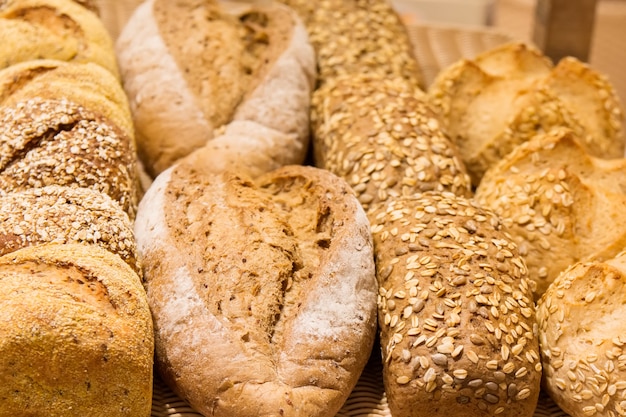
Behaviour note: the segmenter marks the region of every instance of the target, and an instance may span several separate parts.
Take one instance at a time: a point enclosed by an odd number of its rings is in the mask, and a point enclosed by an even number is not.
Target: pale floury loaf
[[[177,164],[159,175],[141,203],[135,227],[139,251],[145,266],[146,287],[155,325],[157,370],[172,389],[200,412],[212,416],[241,416],[332,417],[337,413],[354,387],[369,357],[376,333],[376,285],[369,223],[354,194],[344,182],[332,174],[312,167],[290,166],[273,171],[254,180],[231,172],[214,176],[183,162]]]
[[[298,164],[304,161],[308,145],[308,125],[310,96],[315,76],[315,55],[304,26],[294,12],[283,5],[270,2],[246,3],[241,2],[188,0],[184,1],[148,0],[137,8],[124,28],[116,44],[124,86],[129,98],[137,131],[139,154],[149,173],[154,177],[184,156],[201,148],[204,164],[217,172],[227,168],[251,169],[254,175],[288,164]]]

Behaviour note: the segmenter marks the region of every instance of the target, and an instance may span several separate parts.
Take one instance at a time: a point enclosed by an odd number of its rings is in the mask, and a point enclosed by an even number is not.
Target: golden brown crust
[[[527,270],[515,244],[494,214],[480,208],[471,200],[448,193],[429,192],[412,197],[399,198],[376,207],[370,212],[379,287],[378,307],[385,390],[391,413],[397,417],[420,416],[427,410],[432,416],[533,416],[540,389],[541,370],[534,304],[527,277]]]
[[[541,349],[545,372],[544,378],[546,390],[561,409],[573,417],[581,417],[621,415],[625,413],[624,396],[626,392],[626,358],[624,349],[626,345],[626,327],[623,319],[626,302],[626,254],[622,253],[614,258],[603,262],[584,262],[573,264],[557,278],[538,302],[537,319],[539,324]]]
[[[148,296],[155,320],[158,369],[170,386],[200,412],[216,416],[334,416],[353,389],[369,357],[376,333],[376,287],[369,224],[352,191],[342,180],[325,171],[310,167],[296,166],[282,168],[254,180],[231,173],[215,176],[204,175],[188,164],[179,164],[159,176],[142,201],[135,226],[140,252],[144,261]]]
[[[119,79],[119,74],[112,40],[103,23],[93,11],[85,7],[90,1],[52,0],[5,0],[0,3],[0,38],[4,42],[0,51],[0,69],[22,62],[40,59],[56,59],[64,61],[80,63],[92,62],[104,68]]]
[[[85,188],[74,188],[52,185],[18,192],[9,192],[3,191],[0,195],[0,256],[15,251],[22,247],[50,243],[80,243],[97,245],[121,257],[141,277],[141,268],[137,253],[132,224],[127,215],[117,203],[101,192]]]
[[[135,154],[130,138],[107,120],[79,105],[66,101],[57,101],[34,98],[27,100],[0,107],[0,124],[4,127],[0,133],[0,185],[3,190],[12,191],[43,187],[47,185],[61,185],[90,188],[106,194],[119,203],[133,220],[138,202]]]
[[[109,416],[146,417],[150,415],[152,394],[153,344],[152,322],[145,294],[138,277],[121,259],[105,250],[92,245],[74,244],[31,246],[0,257],[0,322],[12,324],[0,326],[0,393],[3,415],[23,415],[25,409],[32,414],[55,417],[68,416]]]
[[[437,116],[423,98],[423,93],[405,80],[400,78],[390,78],[369,74],[356,74],[331,80],[314,92],[312,121],[314,138],[315,165],[326,169],[345,179],[355,191],[365,209],[377,203],[398,197],[431,190],[440,191],[449,191],[466,196],[471,195],[471,183],[456,148],[442,130]]]

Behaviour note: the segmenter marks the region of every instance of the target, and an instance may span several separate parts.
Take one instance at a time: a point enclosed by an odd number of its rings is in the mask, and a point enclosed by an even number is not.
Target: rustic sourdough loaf
[[[89,188],[70,187],[51,185],[22,191],[10,192],[3,190],[0,196],[0,256],[14,251],[22,247],[50,243],[80,243],[97,245],[122,258],[137,274],[142,275],[141,268],[137,253],[132,222],[119,205],[105,194]]]
[[[363,210],[347,184],[327,171],[305,166],[289,166],[268,173],[254,180],[230,172],[216,175],[184,162],[179,162],[158,176],[140,204],[135,227],[139,251],[144,264],[147,293],[155,324],[157,368],[165,381],[197,410],[205,415],[250,417],[265,416],[335,416],[355,385],[369,357],[376,333],[376,285],[369,224]]]
[[[0,257],[0,324],[0,397],[1,401],[0,416],[44,415],[50,417],[87,416],[98,417],[122,416],[141,417],[150,415],[152,384],[153,327],[145,292],[136,273],[116,255],[94,245],[71,244],[65,245],[50,244],[26,247]]]
[[[308,40],[306,29],[296,14],[286,6],[268,1],[247,3],[239,2],[189,0],[174,2],[166,0],[148,0],[137,8],[122,31],[116,46],[125,89],[129,98],[137,132],[139,154],[149,173],[154,177],[183,157],[200,148],[208,146],[203,155],[206,165],[219,172],[225,164],[238,163],[240,168],[249,167],[256,170],[255,175],[284,165],[304,162],[307,149],[310,94],[315,76],[315,54]],[[273,155],[262,161],[255,160],[260,153]]]
[[[519,145],[539,133],[545,132],[556,126],[570,127],[583,140],[582,144],[592,155],[605,158],[618,158],[624,155],[623,112],[614,88],[604,76],[574,58],[563,59],[555,66],[539,51],[522,43],[511,43],[489,50],[472,60],[464,59],[441,71],[428,91],[429,101],[441,116],[443,127],[457,146],[472,178],[473,184],[477,185],[487,169]]]
[[[532,286],[536,299],[542,294],[559,273],[572,264],[592,256],[601,259],[609,259],[626,247],[626,181],[624,177],[626,162],[623,158],[608,160],[593,157],[586,150],[581,140],[570,129],[558,128],[548,133],[539,135],[518,147],[486,173],[476,191],[475,199],[483,206],[492,210],[499,215],[518,245],[527,263]]]
[[[537,314],[540,330],[540,342],[545,372],[544,387],[561,409],[573,417],[608,416],[620,416],[626,414],[626,351],[626,326],[623,319],[626,305],[626,253],[622,252],[615,257],[605,261],[581,262],[572,265],[557,278],[538,302]]]
[[[71,0],[5,0],[0,3],[0,37],[3,43],[0,49],[0,69],[21,62],[45,58],[82,63],[91,62],[101,66],[119,78],[119,74],[114,49],[114,45],[103,23],[94,12]]]
[[[378,312],[385,392],[391,413],[394,417],[428,416],[533,416],[539,395],[541,375],[535,308],[527,277],[526,266],[515,244],[498,218],[494,214],[479,207],[472,200],[449,193],[426,192],[413,197],[397,198],[376,206],[370,212],[379,287]]]

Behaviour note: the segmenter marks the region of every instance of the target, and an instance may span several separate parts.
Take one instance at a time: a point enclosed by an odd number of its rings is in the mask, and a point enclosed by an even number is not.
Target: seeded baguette
[[[369,207],[381,202],[425,191],[448,191],[465,196],[472,195],[471,182],[456,148],[442,130],[437,116],[425,101],[422,92],[404,79],[383,77],[373,74],[354,74],[329,80],[314,93],[312,122],[314,138],[313,145],[316,166],[326,169],[345,179],[356,192],[360,202],[367,211]]]
[[[155,322],[157,370],[172,389],[201,413],[217,417],[236,416],[334,417],[349,396],[368,360],[376,334],[376,286],[369,224],[362,208],[345,182],[328,172],[311,167],[292,166],[273,171],[254,180],[235,173],[209,174],[185,162],[179,162],[156,178],[140,205],[135,228],[140,253],[144,264],[147,294]]]
[[[421,416],[428,410],[428,416],[532,416],[538,400],[542,367],[539,356],[537,329],[534,304],[527,277],[527,270],[514,242],[495,215],[480,208],[471,200],[448,193],[427,192],[411,198],[397,198],[374,208],[370,213],[375,252],[376,271],[379,284],[378,311],[385,391],[391,414],[395,417]]]
[[[624,177],[626,159],[621,158],[609,160],[593,157],[586,150],[581,139],[568,128],[557,128],[546,134],[541,134],[521,145],[488,171],[476,191],[475,199],[483,206],[493,211],[500,217],[514,239],[526,261],[535,298],[539,298],[559,274],[570,265],[591,258],[603,260],[612,258],[626,246],[626,217],[623,212],[626,201],[626,183]]]
[[[537,304],[537,317],[540,329],[540,342],[545,373],[544,380],[545,389],[560,408],[572,417],[617,416],[626,414],[624,400],[626,393],[626,327],[623,320],[626,303],[626,253],[622,252],[615,257],[605,261],[579,262],[566,269],[548,288]]]
[[[79,3],[92,3],[88,1],[76,2],[71,0],[5,0],[0,3],[0,38],[4,42],[0,51],[0,68],[8,67],[18,63],[40,59],[50,59],[78,63],[90,62],[99,65],[119,79],[119,75],[113,43],[105,26],[95,13]]]
[[[2,400],[0,416],[5,417],[29,414],[53,417],[84,416],[103,417],[108,416],[142,417],[151,415],[153,328],[145,292],[137,274],[117,256],[95,245],[71,244],[50,244],[26,247],[0,257],[0,322],[5,323],[0,329],[0,396]]]
[[[51,243],[80,243],[97,245],[122,258],[138,275],[142,274],[136,248],[133,226],[128,216],[117,203],[101,192],[86,188],[76,188],[52,185],[16,192],[3,191],[0,195],[0,256],[13,252],[23,247]]]
[[[138,185],[135,154],[131,139],[109,121],[77,104],[66,101],[56,101],[34,98],[11,106],[0,106],[0,123],[3,127],[0,133],[0,188],[5,191],[16,191],[53,185],[62,185],[93,189],[106,194],[119,203],[130,218],[134,219],[138,198]]]

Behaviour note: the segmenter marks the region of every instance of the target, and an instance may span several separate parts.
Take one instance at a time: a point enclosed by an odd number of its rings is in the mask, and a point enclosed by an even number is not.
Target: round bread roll
[[[53,0],[5,0],[0,3],[0,37],[3,43],[0,49],[0,69],[22,62],[40,59],[50,59],[80,63],[92,62],[102,67],[119,79],[119,75],[113,42],[103,23],[93,11],[85,7],[91,1]]]
[[[615,90],[609,81],[601,74],[574,58],[565,58],[555,66],[538,50],[524,44],[512,43],[493,48],[471,60],[464,59],[443,70],[428,90],[429,101],[441,116],[443,128],[459,148],[474,185],[478,184],[487,169],[499,161],[518,145],[527,141],[538,133],[543,133],[557,126],[569,127],[582,139],[584,148],[594,156],[606,158],[618,158],[624,155],[625,144],[623,134],[623,111]]]
[[[116,45],[124,86],[129,98],[137,132],[139,154],[149,174],[155,176],[195,150],[207,146],[203,156],[206,165],[219,173],[224,165],[236,164],[239,169],[252,169],[255,175],[288,164],[298,164],[304,161],[308,145],[310,96],[315,76],[315,55],[304,26],[294,12],[286,6],[271,2],[243,2],[187,0],[174,2],[167,0],[147,0],[136,9],[121,33]],[[272,155],[260,162],[257,158],[258,152]]]
[[[308,417],[335,416],[354,387],[369,358],[376,334],[376,285],[369,222],[348,185],[332,174],[312,167],[298,166],[284,167],[253,180],[230,173],[211,175],[185,163],[178,163],[157,177],[140,204],[135,227],[139,250],[144,266],[147,292],[155,324],[157,369],[169,386],[196,410],[204,415],[251,417],[263,416]]]
[[[127,98],[119,81],[97,65],[90,63],[81,64],[75,63],[69,63],[53,60],[35,60],[14,65],[10,67],[0,71],[0,105],[7,106],[29,99],[43,99],[60,100],[64,99],[79,104],[109,120],[119,127],[134,142],[134,127]]]
[[[614,258],[605,261],[582,262],[572,265],[555,280],[537,303],[537,318],[540,329],[540,343],[545,372],[543,386],[560,408],[573,417],[610,416],[621,416],[626,414],[626,325],[623,318],[626,311],[626,253],[622,252]]]
[[[585,149],[581,141],[570,129],[556,128],[549,133],[539,135],[518,147],[486,173],[476,191],[475,198],[483,206],[498,214],[516,242],[528,266],[531,285],[536,299],[543,294],[550,284],[567,266],[592,256],[600,260],[613,257],[626,246],[626,180],[624,176],[626,162],[624,158],[608,160],[593,157]]]
[[[533,416],[539,395],[542,367],[539,355],[538,331],[535,319],[535,308],[524,262],[514,242],[496,216],[478,206],[471,200],[449,193],[426,192],[413,197],[397,198],[374,207],[369,215],[372,227],[377,275],[379,285],[378,314],[383,365],[383,380],[389,408],[393,417],[424,416],[426,411],[431,417],[468,416]]]
[[[0,133],[0,190],[15,191],[52,185],[63,185],[75,187],[90,188],[108,195],[120,205],[130,218],[134,219],[138,198],[138,184],[136,168],[136,156],[131,139],[107,119],[77,104],[63,100],[34,98],[8,105],[0,105],[0,124],[4,127]]]
[[[345,179],[356,192],[361,203],[366,210],[371,206],[383,201],[430,190],[451,192],[465,196],[472,195],[471,182],[456,148],[442,130],[437,116],[423,98],[423,93],[412,84],[401,78],[382,77],[376,74],[352,74],[328,80],[314,93],[312,123],[314,136],[313,143],[315,165],[328,170]]]
[[[153,328],[145,292],[136,273],[118,257],[97,246],[77,244],[60,245],[50,244],[27,247],[0,257],[0,382],[1,414],[6,416],[43,415],[51,417],[109,417],[113,416],[148,417],[151,411],[153,364]]]
[[[22,247],[47,243],[72,243],[95,244],[119,256],[137,273],[141,275],[141,268],[136,249],[133,226],[128,216],[119,205],[105,194],[91,189],[51,185],[40,188],[35,188],[17,192],[1,192],[0,197],[0,256],[14,251]]]

